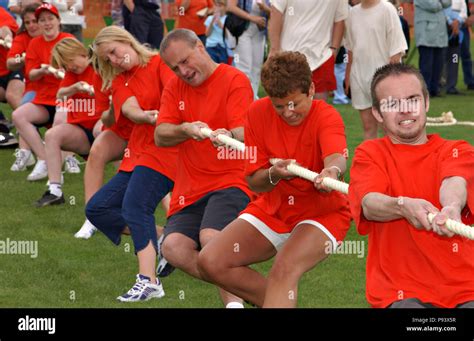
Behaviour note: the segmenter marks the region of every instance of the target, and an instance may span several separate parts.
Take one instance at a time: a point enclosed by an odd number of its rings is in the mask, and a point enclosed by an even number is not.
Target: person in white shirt
[[[315,98],[327,100],[329,91],[336,90],[337,86],[334,71],[335,58],[344,34],[344,21],[348,15],[348,0],[272,0],[272,7],[269,25],[269,37],[271,45],[270,56],[281,50],[286,51],[298,51],[305,54],[313,74],[313,81],[315,85]]]
[[[59,11],[61,19],[62,31],[72,34],[81,42],[83,38],[82,32],[84,23],[84,16],[78,14],[83,11],[83,0],[51,0],[46,2],[48,2],[54,5]]]
[[[400,63],[407,47],[406,42],[397,12],[392,4],[384,0],[362,0],[360,4],[351,8],[347,22],[346,41],[345,46],[348,51],[348,63],[346,71],[346,94],[349,90],[349,84],[352,97],[352,104],[355,109],[359,110],[364,130],[364,140],[377,138],[378,124],[372,114],[372,100],[370,90],[370,86],[373,75],[377,69],[389,63]]]

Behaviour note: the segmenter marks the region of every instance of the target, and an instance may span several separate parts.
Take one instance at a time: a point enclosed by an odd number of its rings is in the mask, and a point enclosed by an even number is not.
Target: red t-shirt
[[[0,27],[7,26],[12,32],[14,36],[17,31],[18,26],[15,20],[5,9],[0,7]],[[6,64],[8,52],[9,51],[6,47],[0,46],[0,77],[8,75],[11,71],[7,69]]]
[[[160,106],[161,94],[166,83],[175,77],[174,73],[170,70],[162,60],[159,55],[155,55],[145,67],[136,67],[127,72],[123,72],[116,77],[112,83],[113,101],[115,113],[120,112],[123,104],[130,97],[135,96],[142,110],[159,110]],[[135,124],[121,165],[119,170],[126,171],[132,171],[135,166],[145,166],[159,172],[174,181],[176,173],[176,169],[177,147],[165,148],[156,146],[154,140],[154,134],[155,126],[147,124]],[[128,86],[124,85],[128,82]]]
[[[319,173],[324,167],[324,158],[336,153],[344,155],[347,147],[344,129],[344,124],[338,112],[331,106],[322,101],[314,100],[310,111],[302,123],[297,126],[289,126],[277,113],[268,97],[257,101],[251,105],[245,128],[245,142],[247,147],[253,149],[256,153],[256,158],[246,158],[245,176],[250,176],[260,169],[266,169],[270,167],[269,158],[294,159],[302,166]],[[320,193],[310,181],[296,177],[291,180],[282,180],[269,192],[263,193],[242,212],[251,214],[262,220],[265,224],[278,233],[290,233],[299,222],[307,219],[317,221],[326,227],[339,242],[343,240],[349,228],[351,216],[346,195],[334,191],[330,193]]]
[[[42,64],[51,64],[51,53],[55,44],[65,38],[74,38],[74,36],[68,33],[61,32],[53,41],[46,41],[42,35],[32,39],[27,49],[26,60],[26,73],[25,77],[29,77],[31,70],[40,68]],[[35,104],[55,106],[56,100],[56,96],[61,80],[51,75],[46,75],[32,83],[36,83],[36,96],[32,102]]]
[[[453,176],[460,176],[467,180],[468,188],[468,202],[462,214],[463,222],[469,224],[474,223],[472,211],[474,207],[474,148],[464,141],[447,141],[436,135],[428,135],[429,141],[422,145],[409,145],[393,144],[388,137],[364,142],[356,149],[352,167],[349,194],[351,209],[359,234],[369,234],[369,247],[366,274],[366,293],[368,301],[373,307],[385,307],[397,300],[413,298],[441,307],[451,308],[464,302],[474,300],[474,241],[458,236],[451,238],[441,237],[430,231],[415,229],[405,218],[386,222],[377,222],[365,220],[361,206],[362,200],[367,193],[376,192],[395,197],[403,196],[424,199],[440,209],[439,190],[443,179]]]
[[[27,48],[30,42],[33,38],[25,31],[19,34],[13,39],[12,46],[7,55],[7,59],[14,58],[19,58],[24,53],[26,53]],[[24,75],[25,79],[25,92],[31,91],[35,90],[35,83],[30,81],[28,76],[27,78],[25,72],[25,68],[23,68],[22,71]]]
[[[67,122],[73,124],[77,124],[87,129],[92,130],[97,121],[100,119],[102,112],[99,112],[96,107],[96,98],[86,93],[81,92],[69,97],[65,100],[63,99],[59,99],[63,105],[67,110]],[[89,65],[82,74],[76,74],[72,72],[66,72],[65,77],[60,84],[60,88],[68,87],[78,82],[83,81],[93,86],[95,75],[94,69]]]
[[[243,126],[249,107],[253,100],[253,95],[249,80],[242,72],[228,65],[220,64],[211,76],[198,87],[193,87],[178,78],[172,79],[163,92],[161,109],[157,124],[168,123],[179,125],[184,122],[202,121],[208,124],[211,129],[224,128],[228,130]],[[170,205],[169,216],[195,202],[209,192],[232,187],[240,188],[250,196],[252,195],[244,179],[244,162],[241,158],[236,160],[222,159],[220,149],[214,147],[208,138],[199,142],[191,139],[179,144],[178,171]]]
[[[206,31],[205,23],[206,17],[201,18],[196,14],[201,10],[207,7],[209,10],[213,10],[214,5],[212,0],[195,0],[191,1],[189,7],[184,13],[184,15],[180,15],[180,7],[183,0],[177,0],[178,12],[178,17],[177,28],[182,28],[189,29],[193,31],[198,35],[205,35]]]

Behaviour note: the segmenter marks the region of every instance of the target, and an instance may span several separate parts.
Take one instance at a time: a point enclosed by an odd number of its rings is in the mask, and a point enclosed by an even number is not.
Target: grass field
[[[115,298],[130,288],[134,281],[137,268],[137,263],[130,237],[124,237],[120,247],[115,247],[100,232],[88,241],[74,239],[73,235],[84,222],[84,208],[82,182],[82,175],[65,175],[64,193],[68,203],[60,207],[34,208],[33,204],[46,189],[45,181],[30,183],[26,181],[27,172],[14,173],[9,170],[14,158],[12,149],[2,149],[0,153],[0,241],[16,240],[38,241],[38,257],[33,259],[28,255],[12,255],[0,254],[0,307],[173,307],[177,308],[204,307],[222,307],[214,286],[193,279],[178,270],[163,281],[166,294],[164,298],[140,304],[130,304],[118,303]],[[333,255],[305,276],[301,282],[299,292],[299,307],[367,307],[365,296],[365,263],[367,246],[366,238],[359,237],[352,226],[347,237],[348,241],[365,241],[364,258],[355,254]],[[465,92],[466,96],[448,96],[432,100],[430,116],[438,116],[444,111],[452,111],[457,119],[474,121],[474,92],[466,92],[460,75],[459,89]],[[354,150],[362,141],[362,131],[357,113],[351,106],[336,106],[344,119],[350,155],[349,164]],[[428,128],[429,133],[438,133],[449,139],[464,139],[474,145],[474,128],[457,126],[456,127]],[[260,271],[267,274],[272,261],[255,266]],[[156,213],[157,224],[165,224],[163,212],[159,209]],[[9,116],[11,110],[2,103],[0,109]],[[114,175],[114,170],[110,165],[107,169],[107,179]]]

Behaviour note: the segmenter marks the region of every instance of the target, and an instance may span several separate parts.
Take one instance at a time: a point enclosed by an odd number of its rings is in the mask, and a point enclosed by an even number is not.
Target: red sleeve
[[[7,57],[8,59],[11,58],[21,57],[22,53],[26,51],[25,46],[25,42],[23,34],[17,36],[13,39],[12,46],[8,52]]]
[[[214,4],[213,0],[207,0],[207,6],[209,9],[210,10],[214,8]]]
[[[464,141],[456,141],[443,151],[443,158],[441,162],[441,171],[440,177],[441,181],[446,178],[456,176],[463,177],[467,183],[467,203],[462,215],[464,223],[470,224],[474,224],[474,147]]]
[[[178,86],[177,77],[168,83],[163,91],[161,98],[160,111],[156,124],[157,125],[164,123],[181,124],[183,120],[179,106],[180,104],[176,97],[178,90]]]
[[[33,40],[29,45],[27,49],[26,56],[26,73],[25,77],[29,77],[31,70],[40,68],[41,64],[41,60],[40,56],[37,51],[37,50],[41,50],[35,46],[39,46],[38,41]]]
[[[96,107],[96,112],[100,114],[109,109],[110,105],[109,98],[109,96],[111,92],[110,90],[102,91],[102,80],[100,76],[96,74],[94,76],[93,84],[95,97]]]
[[[125,83],[122,76],[118,75],[114,80],[112,84],[112,101],[114,108],[115,119],[117,123],[121,113],[121,109],[126,100],[131,97],[135,96],[129,88],[124,85]]]
[[[19,27],[18,26],[15,20],[5,9],[0,7],[0,22],[1,22],[0,26],[6,26],[15,34],[18,30]]]
[[[318,131],[318,136],[321,148],[323,161],[327,156],[337,153],[344,155],[346,155],[347,147],[345,132],[345,127],[342,119],[338,112],[332,107],[328,106],[324,112],[323,116],[321,112],[318,118],[318,122],[321,122],[321,127]]]
[[[369,233],[374,223],[365,219],[362,210],[362,200],[369,192],[376,192],[384,194],[388,192],[390,182],[386,173],[376,161],[376,157],[384,157],[376,148],[371,148],[370,144],[365,142],[356,149],[355,154],[350,172],[349,199],[350,207],[352,215],[359,233],[363,235]]]
[[[70,72],[66,72],[65,75],[64,79],[61,80],[59,87],[60,88],[68,87],[78,82],[77,77],[74,73]]]
[[[249,80],[246,76],[242,74],[238,74],[233,80],[230,88],[226,106],[226,110],[228,117],[228,129],[233,129],[239,127],[243,127],[245,123],[246,118],[249,108],[252,103],[254,98],[252,89]]]
[[[246,176],[250,176],[258,170],[262,168],[268,168],[270,165],[269,161],[270,157],[267,152],[263,140],[257,137],[261,136],[262,126],[261,117],[265,117],[260,112],[266,108],[259,102],[255,102],[249,108],[249,112],[245,121],[245,129],[244,127],[245,137],[244,139],[246,147],[251,148],[256,151],[256,158],[246,158],[244,174]]]

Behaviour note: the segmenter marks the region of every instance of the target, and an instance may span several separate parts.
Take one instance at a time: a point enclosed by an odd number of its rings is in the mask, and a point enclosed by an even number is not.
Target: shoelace
[[[79,167],[78,163],[76,159],[72,157],[70,157],[65,160],[68,166],[68,168],[75,168]]]
[[[133,287],[129,290],[127,294],[131,295],[139,293],[144,290],[145,284],[143,281],[139,280],[137,280],[137,281]]]
[[[13,154],[16,158],[14,164],[18,166],[21,166],[23,158],[24,159],[26,159],[26,156],[24,152],[23,152],[19,149],[15,149],[15,153]],[[28,160],[25,160],[25,164],[27,161]]]

